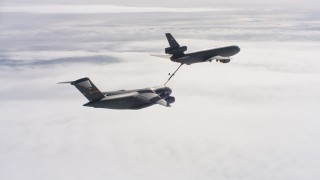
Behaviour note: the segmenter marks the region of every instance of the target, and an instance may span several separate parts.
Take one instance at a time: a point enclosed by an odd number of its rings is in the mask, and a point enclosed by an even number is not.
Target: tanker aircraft
[[[187,52],[187,46],[180,46],[178,42],[175,39],[170,33],[165,33],[166,37],[168,41],[170,47],[165,48],[165,53],[170,56],[170,60],[174,62],[180,63],[180,65],[176,70],[170,77],[166,83],[165,84],[171,79],[183,64],[190,65],[195,63],[210,62],[214,60],[217,62],[225,63],[229,63],[231,58],[230,57],[240,52],[240,48],[239,47],[234,45],[205,50],[189,53],[185,53],[186,50]],[[152,55],[157,57],[168,58],[168,56],[164,55]]]

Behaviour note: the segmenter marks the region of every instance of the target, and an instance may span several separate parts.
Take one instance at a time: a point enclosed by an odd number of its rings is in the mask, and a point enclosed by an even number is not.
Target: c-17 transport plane
[[[167,107],[171,104],[175,102],[175,97],[171,96],[172,90],[168,87],[164,86],[160,86],[149,88],[140,89],[132,90],[120,90],[116,91],[102,92],[93,84],[89,78],[85,77],[75,81],[61,82],[59,83],[69,83],[77,88],[77,89],[90,101],[82,106],[87,106],[96,108],[119,109],[140,109],[148,107],[157,104]]]
[[[208,62],[212,62],[210,61],[215,60],[218,62],[225,63],[229,63],[230,61],[230,56],[232,56],[240,52],[240,48],[238,46],[232,45],[234,46],[229,46],[211,49],[200,51],[189,53],[185,53],[183,52],[187,51],[187,46],[180,46],[178,42],[175,39],[170,33],[166,33],[165,35],[166,35],[170,47],[165,48],[165,53],[171,56],[170,60],[174,62],[180,63],[180,65],[176,70],[170,77],[166,83],[165,84],[171,79],[183,64],[190,65],[195,63]],[[152,56],[162,57],[166,57],[162,55],[154,55]]]

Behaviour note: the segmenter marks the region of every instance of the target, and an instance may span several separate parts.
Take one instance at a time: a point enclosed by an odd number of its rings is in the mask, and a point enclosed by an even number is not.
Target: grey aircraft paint
[[[229,63],[230,61],[230,56],[232,56],[240,52],[240,48],[237,46],[229,46],[217,48],[206,50],[190,53],[186,53],[186,54],[183,52],[187,51],[187,46],[180,46],[173,36],[169,33],[164,34],[166,35],[170,47],[166,48],[165,49],[165,53],[171,55],[170,59],[171,61],[189,65],[191,64],[205,62],[215,60],[218,62],[225,63]]]
[[[149,88],[130,90],[123,90],[106,92],[102,92],[92,83],[90,79],[86,77],[87,78],[82,78],[75,81],[61,82],[62,83],[69,83],[77,88],[89,101],[88,103],[84,104],[84,106],[92,107],[96,108],[119,109],[140,109],[148,107],[157,104],[162,105],[168,107],[175,102],[175,98],[169,95],[173,92],[169,87],[163,86],[158,86]]]
[[[169,81],[175,74],[183,64],[191,65],[191,64],[215,60],[224,63],[230,62],[230,57],[240,52],[240,48],[237,46],[229,46],[206,50],[190,53],[185,54],[184,52],[187,50],[187,46],[180,46],[178,43],[170,33],[166,33],[166,36],[170,46],[171,47],[165,48],[165,53],[171,55],[170,59],[175,62],[181,63],[180,65],[163,86],[160,86],[149,88],[130,90],[123,90],[107,92],[102,92],[93,84],[89,78],[82,78],[75,81],[63,82],[61,83],[69,83],[77,88],[89,101],[88,103],[84,104],[84,106],[92,107],[96,108],[119,109],[140,109],[148,107],[157,104],[167,107],[171,104],[175,102],[175,98],[171,96],[172,90],[168,87],[165,86]]]
[[[187,46],[180,46],[178,42],[175,39],[170,33],[165,33],[166,37],[168,41],[170,47],[165,48],[165,53],[169,55],[170,55],[170,60],[174,62],[180,63],[180,65],[170,76],[165,84],[165,86],[176,73],[180,68],[183,64],[190,65],[196,63],[208,62],[212,62],[212,60],[216,60],[218,62],[225,63],[229,63],[230,61],[230,56],[232,56],[240,52],[240,48],[238,46],[232,45],[234,46],[229,46],[211,49],[200,51],[189,53],[185,53],[183,52],[187,51]],[[159,55],[152,55],[154,56],[164,58],[168,58],[167,56]]]

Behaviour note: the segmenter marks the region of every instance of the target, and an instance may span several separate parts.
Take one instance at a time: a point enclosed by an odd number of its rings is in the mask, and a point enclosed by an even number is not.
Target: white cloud
[[[55,14],[59,14],[63,13],[66,14],[95,13],[133,13],[168,12],[192,12],[215,11],[219,11],[234,10],[230,8],[219,9],[215,8],[177,8],[155,7],[137,7],[121,6],[99,5],[41,5],[35,6],[37,5],[29,6],[23,5],[17,6],[5,6],[0,9],[1,12],[17,12],[34,13]]]
[[[157,1],[141,0],[137,0],[130,2],[123,0],[108,0],[108,2],[101,0],[80,0],[76,1],[72,0],[49,0],[45,1],[37,0],[23,0],[25,1],[17,0],[12,0],[10,1],[4,1],[3,4],[34,4],[38,5],[40,4],[44,5],[48,4],[50,5],[54,4],[75,5],[91,4],[108,5],[116,5],[139,6],[146,7],[150,6],[173,7],[207,7],[211,6],[212,7],[223,6],[227,7],[234,6],[242,6],[248,8],[248,7],[257,6],[264,7],[268,6],[273,7],[283,7],[283,6],[296,8],[307,7],[316,7],[316,5],[319,5],[319,2],[314,0],[306,0],[302,2],[299,0],[271,0],[267,1],[257,0],[218,0],[214,1],[208,0],[188,1],[182,0],[169,0]]]
[[[320,135],[318,128],[320,91],[319,80],[319,40],[315,36],[318,32],[318,19],[303,13],[284,12],[266,15],[263,11],[253,11],[239,10],[236,14],[228,11],[216,12],[180,13],[142,13],[110,15],[98,14],[11,14],[3,13],[2,18],[3,25],[0,37],[1,56],[0,67],[0,112],[0,179],[167,179],[318,179],[320,175],[318,170],[320,153],[318,142]],[[182,44],[186,44],[191,51],[222,45],[237,44],[243,50],[228,64],[214,63],[198,64],[183,67],[169,84],[177,101],[172,108],[156,106],[138,111],[119,111],[82,107],[86,100],[73,86],[55,84],[60,81],[66,81],[88,76],[102,90],[130,89],[158,85],[166,81],[168,72],[172,72],[179,64],[149,56],[149,54],[162,53],[167,44],[163,32],[172,32]],[[101,61],[107,62],[111,58],[118,60],[113,63],[92,63],[87,57],[93,58],[102,57]],[[36,65],[32,63],[52,61],[57,59],[64,61],[72,59],[68,64],[57,61],[49,66],[45,64]],[[14,64],[10,66],[4,63],[3,59],[10,62],[25,61],[31,63],[22,66]],[[300,26],[307,18],[310,26]],[[78,63],[77,59],[83,59],[86,63]]]

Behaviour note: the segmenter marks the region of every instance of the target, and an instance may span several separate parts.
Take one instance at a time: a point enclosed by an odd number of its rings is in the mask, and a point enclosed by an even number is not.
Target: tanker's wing
[[[209,59],[213,60],[230,60],[230,57],[217,56],[215,56]]]
[[[169,103],[168,103],[157,94],[154,91],[150,90],[145,90],[143,91],[137,93],[139,94],[135,95],[135,97],[136,99],[143,102],[153,104],[157,104],[162,105],[168,107],[170,106]]]
[[[231,59],[230,57],[216,56],[213,57],[207,60],[211,62],[212,60],[216,60],[217,62],[220,61],[222,63],[229,63]]]

